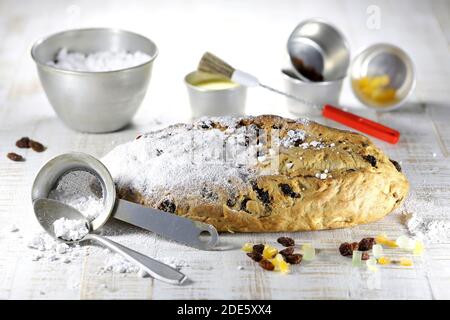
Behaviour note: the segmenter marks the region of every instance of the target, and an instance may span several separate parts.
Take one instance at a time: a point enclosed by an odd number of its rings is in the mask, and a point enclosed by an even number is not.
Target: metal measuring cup
[[[107,168],[97,159],[90,155],[82,153],[70,153],[60,155],[50,160],[41,168],[36,177],[32,187],[32,199],[33,203],[39,199],[43,199],[48,198],[50,192],[64,175],[74,171],[85,171],[96,177],[99,181],[103,189],[104,209],[91,223],[92,231],[96,231],[104,225],[108,219],[112,217],[153,232],[167,238],[201,250],[211,250],[218,242],[219,237],[216,229],[211,225],[202,222],[198,222],[156,209],[150,208],[118,198],[116,194],[116,188],[112,177]],[[205,240],[199,236],[209,233],[209,239]]]

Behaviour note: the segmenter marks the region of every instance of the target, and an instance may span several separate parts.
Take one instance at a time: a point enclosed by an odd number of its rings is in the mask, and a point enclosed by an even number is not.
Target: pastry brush
[[[254,76],[246,72],[236,69],[212,53],[206,52],[202,57],[199,63],[197,70],[203,72],[221,75],[234,82],[247,87],[254,87],[258,86],[302,103],[313,108],[322,108],[322,115],[327,118],[380,139],[381,140],[394,144],[398,142],[400,135],[398,131],[387,127],[373,121],[339,109],[330,105],[326,105],[323,107],[301,98],[284,92],[269,86],[262,83]]]

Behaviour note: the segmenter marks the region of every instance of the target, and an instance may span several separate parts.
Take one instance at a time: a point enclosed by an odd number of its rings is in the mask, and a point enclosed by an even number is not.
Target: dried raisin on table
[[[368,253],[367,252],[363,252],[361,258],[361,260],[368,260],[370,257]]]
[[[22,137],[22,138],[16,141],[16,146],[19,148],[30,148],[30,139],[27,137]]]
[[[30,140],[29,145],[31,148],[33,150],[37,152],[43,152],[45,149],[44,145],[36,141],[32,140]]]
[[[294,247],[289,247],[285,249],[284,249],[279,252],[281,255],[285,257],[293,254],[294,250]]]
[[[366,238],[364,238],[359,242],[358,246],[358,250],[361,251],[366,251],[371,250],[375,242],[375,239],[370,237]]]
[[[257,252],[249,252],[251,253],[247,253],[248,258],[249,257],[256,262],[258,262],[262,260],[263,258],[262,254]]]
[[[302,260],[303,256],[300,254],[292,254],[284,257],[286,262],[290,264],[299,264]]]
[[[339,251],[342,256],[351,256],[353,253],[353,248],[351,244],[347,242],[345,242],[341,244],[339,248]]]
[[[257,244],[253,246],[253,252],[256,252],[262,254],[264,250],[265,247],[264,244]]]
[[[260,261],[259,260],[259,265],[264,269],[269,271],[273,271],[275,268],[275,266],[269,261],[265,259],[264,259]]]
[[[357,242],[353,242],[350,244],[352,248],[352,252],[354,250],[357,250],[359,245],[359,243]]]
[[[22,156],[16,153],[12,152],[11,152],[7,154],[7,158],[8,158],[13,161],[20,162],[25,160]]]
[[[279,237],[276,241],[285,247],[290,247],[295,245],[295,241],[291,238],[289,237]]]

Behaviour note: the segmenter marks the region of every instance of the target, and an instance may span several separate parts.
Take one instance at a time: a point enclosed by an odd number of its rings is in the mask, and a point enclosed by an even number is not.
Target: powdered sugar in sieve
[[[57,200],[74,208],[81,212],[90,222],[100,215],[101,212],[105,210],[104,199],[104,189],[99,179],[93,174],[87,171],[81,170],[74,170],[65,174],[58,180],[48,196],[49,199]]]

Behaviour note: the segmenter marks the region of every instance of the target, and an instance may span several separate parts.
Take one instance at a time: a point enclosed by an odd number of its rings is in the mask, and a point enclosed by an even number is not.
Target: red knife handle
[[[388,142],[392,144],[396,144],[400,138],[400,134],[398,131],[380,124],[376,122],[345,111],[330,105],[325,105],[322,111],[322,115],[326,118],[330,119],[367,134],[375,137],[381,140]]]

